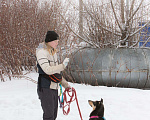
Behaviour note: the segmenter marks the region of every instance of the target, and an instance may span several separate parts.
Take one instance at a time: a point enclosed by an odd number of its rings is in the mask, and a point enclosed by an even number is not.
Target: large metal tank
[[[89,48],[85,48],[77,51],[72,54],[70,60],[70,64],[68,68],[68,72],[73,79],[74,82],[95,85],[109,86],[120,87],[135,88],[139,88],[143,89],[150,88],[150,50],[148,49],[132,49],[122,48],[114,49],[110,48],[104,49],[97,49],[99,48],[93,49]]]

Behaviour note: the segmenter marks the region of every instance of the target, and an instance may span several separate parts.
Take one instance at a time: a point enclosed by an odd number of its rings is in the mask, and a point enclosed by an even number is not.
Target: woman
[[[41,104],[43,111],[43,120],[55,120],[57,116],[58,102],[58,94],[59,82],[61,82],[62,86],[65,88],[71,88],[70,86],[65,79],[61,76],[60,72],[64,70],[67,65],[69,61],[69,58],[66,58],[63,62],[62,64],[58,64],[57,57],[57,53],[56,55],[57,50],[56,49],[59,41],[59,37],[57,33],[53,31],[48,31],[46,35],[45,42],[41,43],[37,49],[36,51],[37,63],[38,71],[39,75],[38,80],[38,95],[41,102]]]

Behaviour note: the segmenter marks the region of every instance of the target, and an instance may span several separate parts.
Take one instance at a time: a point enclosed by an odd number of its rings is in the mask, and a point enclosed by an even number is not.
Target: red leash
[[[64,115],[68,115],[70,111],[70,106],[71,102],[75,101],[76,100],[77,105],[81,120],[83,120],[82,117],[78,102],[76,92],[74,88],[70,89],[72,88],[66,88],[64,92],[63,93],[64,99],[63,100],[63,104],[62,102],[63,106],[63,113]],[[67,93],[70,98],[70,99],[68,102],[66,94]],[[65,107],[67,107],[68,106],[67,112],[66,110],[65,112]],[[74,100],[73,98],[74,96]]]

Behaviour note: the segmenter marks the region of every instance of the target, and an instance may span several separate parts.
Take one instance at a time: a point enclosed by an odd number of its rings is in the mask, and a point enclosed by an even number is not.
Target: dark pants
[[[39,90],[37,90],[39,98],[41,102],[41,104],[43,111],[43,120],[55,120],[57,116],[58,104],[58,90],[55,90],[47,88],[41,88],[40,92]]]

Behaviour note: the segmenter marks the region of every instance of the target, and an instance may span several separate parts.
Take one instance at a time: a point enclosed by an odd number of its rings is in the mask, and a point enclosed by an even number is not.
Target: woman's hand
[[[68,84],[67,88],[70,88],[71,90],[72,87]]]

